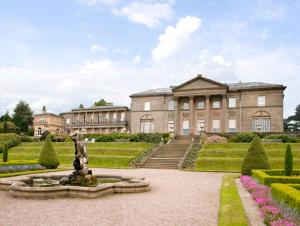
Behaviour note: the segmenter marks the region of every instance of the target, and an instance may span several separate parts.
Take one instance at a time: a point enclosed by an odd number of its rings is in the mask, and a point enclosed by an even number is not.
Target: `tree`
[[[28,131],[29,126],[32,125],[33,121],[33,112],[30,107],[29,104],[24,101],[21,100],[16,106],[14,110],[13,119],[13,121],[17,127],[19,127],[22,132],[24,132]]]
[[[296,107],[295,112],[295,114],[291,116],[290,116],[286,119],[284,121],[284,127],[285,131],[290,131],[295,132],[300,131],[300,104]]]
[[[3,162],[7,162],[8,158],[8,146],[9,145],[5,144],[3,146]]]
[[[103,99],[99,99],[101,100],[95,102],[94,105],[95,106],[105,106],[109,103]]]
[[[260,138],[256,137],[255,137],[250,144],[248,151],[243,161],[241,171],[242,175],[251,175],[251,170],[254,169],[270,169],[270,165],[269,160],[267,156],[263,146],[260,140]]]
[[[39,163],[40,165],[45,167],[48,169],[54,169],[58,167],[60,163],[60,162],[54,148],[52,142],[51,137],[52,136],[48,135],[43,146],[42,150],[40,154]]]
[[[0,122],[0,133],[18,133],[18,129],[13,122],[9,121],[3,121],[5,122]]]
[[[293,171],[293,155],[292,153],[290,144],[288,144],[286,148],[285,159],[285,166],[284,175],[287,176],[291,176]]]
[[[10,116],[8,110],[5,114],[0,117],[0,122],[8,121],[12,121],[12,117]]]

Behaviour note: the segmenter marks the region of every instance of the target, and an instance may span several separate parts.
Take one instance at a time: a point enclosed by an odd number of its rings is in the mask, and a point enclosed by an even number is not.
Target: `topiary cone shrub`
[[[9,145],[5,144],[3,146],[3,162],[7,162],[8,160],[8,146]]]
[[[291,176],[293,172],[293,155],[292,153],[290,144],[288,144],[286,148],[285,159],[285,166],[284,175],[287,176]]]
[[[241,174],[244,175],[251,175],[251,170],[254,169],[270,169],[270,165],[269,160],[267,156],[263,146],[259,138],[257,137],[255,137],[252,141],[250,145],[247,153],[243,161],[242,165]]]
[[[52,141],[50,136],[48,135],[46,138],[44,145],[40,154],[39,163],[40,165],[45,167],[48,169],[54,169],[58,167],[60,163],[60,162],[56,153],[53,146]]]

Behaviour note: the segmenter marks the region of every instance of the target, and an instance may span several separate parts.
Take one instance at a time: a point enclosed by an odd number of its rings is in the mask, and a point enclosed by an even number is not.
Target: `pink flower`
[[[283,219],[278,219],[280,220],[273,221],[271,224],[271,226],[296,226],[293,222]]]

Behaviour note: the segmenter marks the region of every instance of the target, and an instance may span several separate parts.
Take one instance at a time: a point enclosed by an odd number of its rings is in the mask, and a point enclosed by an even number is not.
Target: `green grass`
[[[248,149],[249,143],[230,143],[226,144],[207,144],[203,145],[200,151],[195,166],[196,164],[195,170],[200,171],[221,171],[240,172],[241,167],[243,159]],[[269,143],[264,145],[265,149],[269,158],[271,165],[272,169],[282,169],[284,166],[284,159],[286,144],[280,143]],[[294,168],[300,168],[300,144],[298,143],[296,144],[291,144],[293,154],[294,158]]]
[[[238,177],[240,175],[238,174],[225,174],[223,178],[223,182],[220,195],[219,219],[218,225],[221,226],[246,226],[248,225],[246,216],[243,207],[242,202],[239,195],[234,179]]]
[[[89,143],[87,146],[89,158],[89,166],[92,167],[119,168],[124,168],[128,166],[129,162],[145,149],[149,148],[152,145],[148,143],[124,142],[98,142],[96,143]],[[22,160],[38,160],[43,144],[43,142],[23,143],[16,147],[9,149],[8,159],[9,161]],[[64,142],[62,143],[53,143],[55,149],[61,162],[60,166],[67,167],[72,167],[72,163],[74,158],[74,144],[70,142]],[[2,159],[2,154],[0,154],[0,158]]]

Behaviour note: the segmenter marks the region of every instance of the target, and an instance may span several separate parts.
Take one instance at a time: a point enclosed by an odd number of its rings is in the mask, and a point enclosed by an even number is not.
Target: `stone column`
[[[227,119],[226,115],[227,111],[227,97],[226,95],[222,95],[222,100],[221,115],[222,124],[222,128],[221,132],[227,132],[227,122],[226,118]]]
[[[210,117],[211,119],[210,115],[211,111],[210,113],[210,97],[211,96],[207,95],[205,97],[205,110],[206,108],[205,115],[205,132],[211,132],[210,127],[211,127],[210,124]]]
[[[179,99],[178,97],[174,97],[174,121],[175,125],[174,130],[175,128],[174,135],[177,136],[175,135],[180,135],[180,104]]]
[[[190,97],[189,110],[189,133],[191,136],[195,135],[195,111],[194,107],[195,109],[194,102],[194,96],[190,96],[189,99]]]

